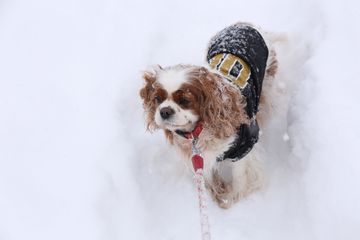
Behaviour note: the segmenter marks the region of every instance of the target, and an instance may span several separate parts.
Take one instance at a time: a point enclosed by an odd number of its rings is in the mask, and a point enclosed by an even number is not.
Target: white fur
[[[172,69],[168,69],[164,71],[162,71],[158,74],[157,79],[158,81],[169,94],[174,92],[178,90],[182,84],[186,82],[187,80],[186,73],[187,75],[187,70],[185,69],[174,68]]]

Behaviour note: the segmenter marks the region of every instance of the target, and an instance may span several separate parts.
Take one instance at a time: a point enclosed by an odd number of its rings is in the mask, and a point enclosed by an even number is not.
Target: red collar
[[[176,130],[175,132],[179,135],[187,139],[189,139],[198,138],[198,137],[201,133],[203,129],[203,124],[200,122],[198,122],[192,132],[185,132],[181,130]]]

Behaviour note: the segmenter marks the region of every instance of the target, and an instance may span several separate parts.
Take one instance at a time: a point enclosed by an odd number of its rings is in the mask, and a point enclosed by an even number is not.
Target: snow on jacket
[[[246,112],[251,120],[251,124],[243,124],[239,126],[237,136],[234,142],[228,151],[218,157],[218,161],[229,159],[236,162],[247,154],[258,140],[259,128],[255,118],[258,108],[261,92],[263,79],[265,74],[267,58],[268,58],[268,49],[264,40],[260,33],[252,26],[244,23],[240,23],[228,27],[216,34],[210,41],[207,54],[207,60],[211,68],[215,70],[226,79],[236,84],[246,100]]]

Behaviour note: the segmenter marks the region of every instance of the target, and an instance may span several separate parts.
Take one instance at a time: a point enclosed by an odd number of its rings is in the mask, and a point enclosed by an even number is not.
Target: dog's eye
[[[189,100],[183,97],[181,98],[180,98],[178,102],[179,102],[180,105],[185,106],[189,104],[191,102]]]
[[[155,96],[155,99],[154,97],[155,102],[159,104],[160,102],[161,104],[162,100],[160,96]]]

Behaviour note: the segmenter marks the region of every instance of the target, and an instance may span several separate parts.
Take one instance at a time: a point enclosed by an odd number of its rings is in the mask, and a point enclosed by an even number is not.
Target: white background
[[[154,64],[168,65],[180,63],[203,64],[207,42],[211,36],[224,27],[241,20],[254,23],[269,31],[287,33],[293,40],[293,50],[289,51],[288,56],[298,56],[289,64],[283,64],[282,70],[285,75],[296,69],[296,88],[290,100],[291,104],[287,124],[283,126],[290,137],[285,149],[280,145],[267,154],[269,182],[265,189],[225,211],[210,202],[210,218],[214,239],[360,239],[360,193],[359,96],[360,82],[359,78],[360,6],[354,1],[288,1],[284,0],[226,1],[93,1],[85,0],[41,1],[1,0],[0,5],[0,240],[97,239],[105,240],[122,239],[199,239],[200,233],[196,195],[191,176],[184,168],[181,162],[168,147],[161,133],[150,134],[145,131],[142,107],[137,93],[142,85],[141,71]],[[273,135],[274,141],[282,136]]]

